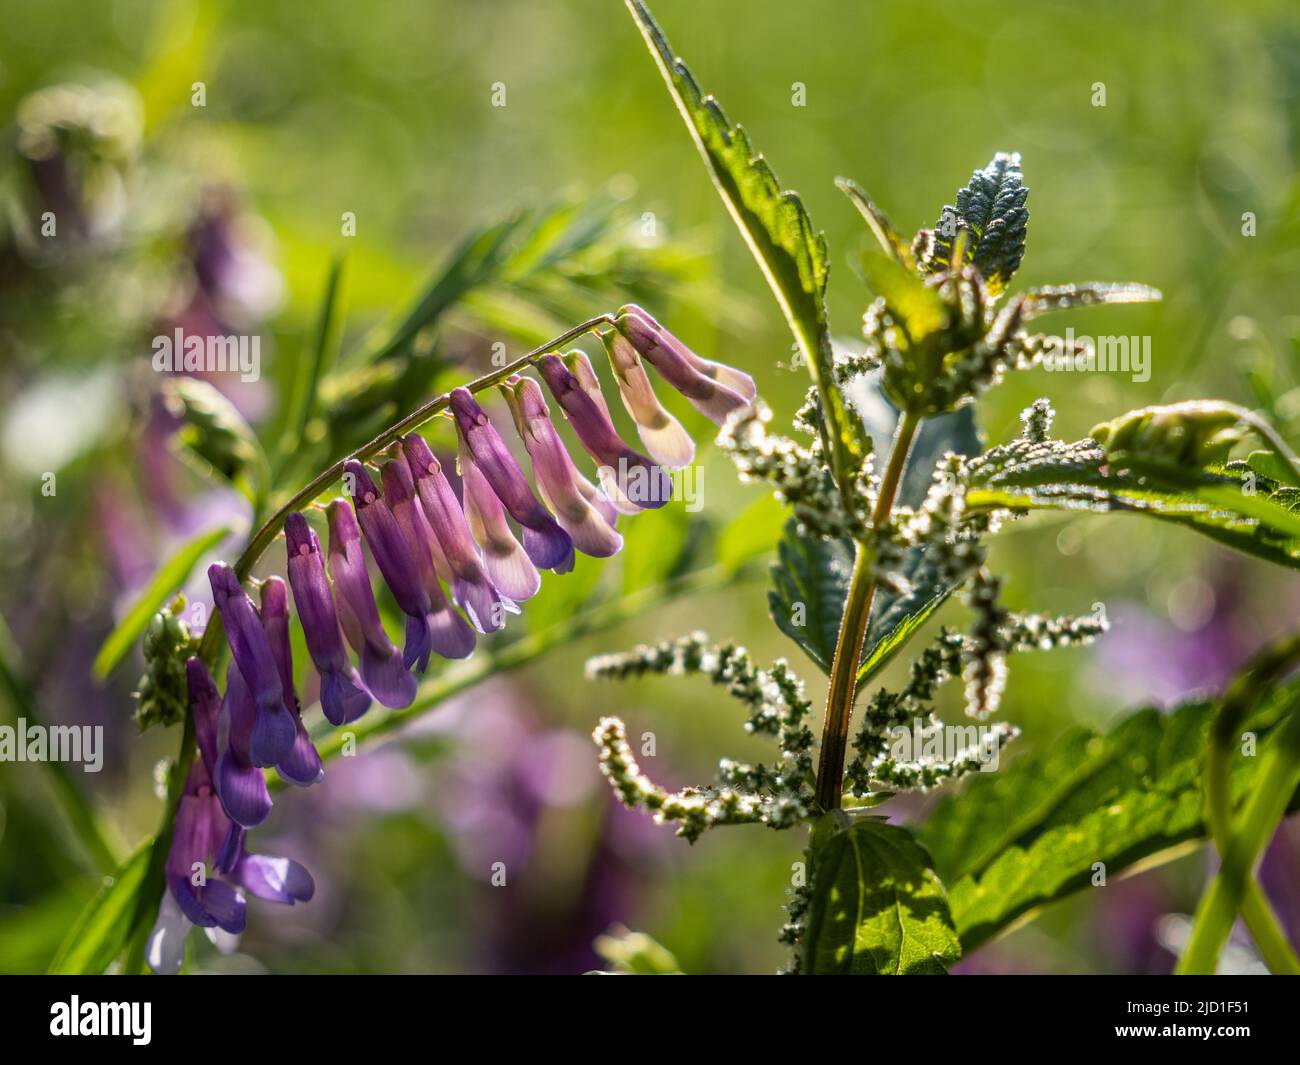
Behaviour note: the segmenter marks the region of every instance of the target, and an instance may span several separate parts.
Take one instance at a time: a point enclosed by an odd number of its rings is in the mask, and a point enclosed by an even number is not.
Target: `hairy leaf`
[[[849,540],[823,540],[800,535],[795,520],[790,518],[778,546],[778,558],[772,569],[773,588],[768,592],[769,610],[778,628],[797,643],[824,672],[830,671],[853,566],[854,548]]]
[[[864,251],[861,260],[865,279],[870,289],[883,299],[890,312],[903,328],[911,341],[916,343],[945,327],[948,321],[948,311],[938,294],[919,277],[893,259],[874,251]]]
[[[1122,304],[1156,302],[1162,299],[1162,292],[1149,286],[1133,283],[1081,283],[1031,289],[1023,294],[1022,320],[1026,321],[1050,312],[1100,304]]]
[[[935,254],[930,265],[932,271],[948,268],[956,227],[968,229],[972,239],[966,242],[965,261],[973,263],[983,276],[991,294],[996,295],[1004,290],[1023,259],[1028,214],[1025,204],[1029,190],[1023,186],[1019,153],[997,153],[992,161],[982,170],[975,171],[968,185],[958,192],[956,207],[946,206],[935,231]]]
[[[1108,879],[1206,833],[1200,766],[1215,706],[1203,701],[1184,704],[1171,713],[1147,709],[1127,717],[1106,736],[1078,728],[1035,755],[1015,759],[998,773],[974,775],[960,792],[943,797],[920,828],[920,836],[948,886],[951,908],[964,948],[968,952],[1042,905],[1089,885],[1101,861]],[[1245,727],[1265,742],[1300,683],[1273,694],[1251,717]],[[1259,758],[1241,757],[1234,769],[1233,790],[1238,799],[1247,791]]]
[[[163,397],[168,410],[182,422],[176,438],[184,456],[205,471],[214,471],[229,481],[252,501],[265,486],[268,476],[267,460],[254,432],[237,408],[214,386],[197,377],[170,377],[163,385]]]
[[[833,356],[825,303],[828,264],[825,236],[815,231],[802,201],[795,192],[783,189],[763,156],[754,150],[743,127],[733,125],[717,101],[703,93],[691,72],[677,56],[642,0],[625,0],[728,211],[757,262],[805,358],[821,398],[825,434],[837,470],[847,473],[862,451],[861,436],[833,380]]]
[[[143,632],[153,616],[185,583],[200,560],[223,541],[231,533],[227,526],[220,526],[199,535],[182,546],[162,567],[101,645],[93,664],[92,671],[95,677],[101,680],[108,676]]]
[[[802,953],[804,971],[814,974],[887,975],[942,975],[961,953],[944,890],[925,851],[908,830],[876,820],[860,820],[845,830],[833,832],[820,846],[814,843],[812,892]],[[829,830],[822,824],[819,833]]]
[[[1091,439],[1071,443],[1018,441],[995,448],[972,463],[967,505],[973,509],[1048,509],[1139,514],[1191,528],[1233,548],[1291,568],[1300,568],[1300,492],[1265,479],[1241,480],[1222,467],[1199,470],[1152,467],[1115,469],[1108,465],[1105,451]]]

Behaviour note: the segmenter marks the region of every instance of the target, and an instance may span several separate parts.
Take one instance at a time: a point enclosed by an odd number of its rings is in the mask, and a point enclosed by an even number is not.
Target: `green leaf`
[[[785,509],[772,494],[764,493],[747,506],[723,528],[719,536],[716,551],[717,561],[730,572],[736,572],[755,559],[774,551],[782,535],[786,519]]]
[[[307,426],[317,407],[320,381],[327,368],[335,342],[337,329],[337,305],[343,274],[344,260],[341,254],[331,262],[317,318],[315,331],[309,357],[300,358],[284,420],[280,456],[282,460],[301,448]]]
[[[1069,444],[1058,441],[1036,444],[1020,441],[993,449],[973,462],[966,506],[974,510],[1005,508],[1020,510],[1052,509],[1100,513],[1135,513],[1190,528],[1238,550],[1292,568],[1300,568],[1300,492],[1270,481],[1260,481],[1252,493],[1240,478],[1228,475],[1228,468],[1184,469],[1162,466],[1111,468],[1104,450],[1089,438]]]
[[[825,303],[828,263],[825,236],[815,230],[798,194],[782,188],[763,156],[754,150],[743,127],[732,124],[715,98],[704,95],[691,72],[677,56],[642,0],[625,0],[726,207],[759,266],[803,354],[820,395],[829,448],[837,471],[847,471],[862,454],[861,435],[834,382],[832,348]]]
[[[257,437],[240,412],[217,388],[203,380],[191,377],[172,377],[163,383],[163,396],[169,410],[185,422],[175,437],[184,455],[199,464],[200,469],[214,471],[227,480],[252,501],[265,489],[269,475],[267,461]]]
[[[894,595],[878,588],[864,646],[863,658],[857,673],[856,685],[860,688],[866,684],[888,664],[909,640],[947,600],[958,585],[941,580],[932,552],[914,548],[907,552],[901,572],[911,587],[906,593]]]
[[[790,518],[778,546],[778,557],[772,568],[772,587],[768,593],[769,611],[778,628],[798,644],[823,671],[829,674],[853,567],[854,549],[849,540],[825,540],[799,535],[796,520]]]
[[[866,282],[873,292],[883,298],[890,312],[903,328],[912,342],[917,343],[946,326],[949,318],[948,311],[935,289],[893,259],[874,251],[864,251],[861,260]]]
[[[917,269],[915,259],[908,243],[861,187],[848,178],[836,178],[836,184],[848,197],[861,214],[882,248],[898,263],[910,271]]]
[[[1158,289],[1135,283],[1081,283],[1030,289],[1023,293],[1022,321],[1027,321],[1046,313],[1100,304],[1128,304],[1160,301],[1163,295]]]
[[[1300,486],[1300,480],[1289,464],[1273,450],[1257,450],[1250,452],[1246,459],[1247,464],[1259,475],[1278,482],[1283,485]]]
[[[859,820],[814,849],[812,890],[802,954],[804,971],[814,974],[887,975],[942,975],[962,954],[943,887],[926,852],[907,829],[874,820]]]
[[[920,836],[949,888],[950,906],[967,953],[1039,907],[1091,884],[1097,862],[1103,862],[1108,880],[1206,834],[1200,766],[1215,706],[1203,701],[1184,704],[1172,712],[1149,709],[1128,716],[1106,736],[1076,728],[1040,753],[1016,759],[996,773],[974,775],[961,791],[941,798],[920,828]],[[1300,683],[1274,693],[1251,716],[1245,728],[1266,742]],[[1248,791],[1259,757],[1241,757],[1234,768],[1233,792],[1237,800]]]
[[[150,844],[146,844],[134,853],[83,910],[65,938],[49,969],[50,974],[65,975],[94,975],[103,973],[123,950],[139,892],[144,882],[150,854]]]
[[[228,536],[231,530],[226,526],[220,526],[199,535],[182,546],[164,565],[105,640],[95,658],[92,669],[95,677],[102,680],[108,676],[144,631],[154,614],[185,584],[197,563]]]
[[[946,206],[935,231],[935,254],[930,266],[932,271],[947,269],[955,233],[951,231],[954,214],[961,228],[969,229],[972,239],[966,242],[965,260],[974,264],[984,278],[991,295],[1003,292],[1023,259],[1028,214],[1025,204],[1029,190],[1023,186],[1019,153],[997,153],[986,168],[974,172],[968,185],[958,192],[956,207]]]

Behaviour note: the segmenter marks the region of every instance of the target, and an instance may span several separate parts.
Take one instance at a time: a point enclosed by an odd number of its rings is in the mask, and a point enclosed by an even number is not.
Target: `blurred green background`
[[[523,269],[467,299],[437,332],[440,381],[481,371],[495,340],[516,352],[631,291],[699,352],[748,369],[781,418],[799,406],[807,380],[789,369],[790,338],[704,171],[621,2],[454,2],[210,4],[9,0],[0,50],[0,110],[6,124],[0,305],[0,607],[13,633],[13,657],[48,719],[103,722],[112,736],[107,771],[84,780],[114,839],[131,846],[157,827],[153,767],[176,740],[158,729],[137,740],[130,718],[135,659],[97,685],[89,667],[103,636],[189,525],[166,506],[203,509],[204,478],[181,476],[163,505],[149,464],[148,341],[158,321],[186,321],[203,260],[194,219],[219,217],[239,254],[226,317],[255,323],[265,336],[263,386],[242,408],[274,448],[293,367],[306,355],[331,258],[347,253],[342,351],[361,351],[471,232],[518,209],[565,202],[617,204],[609,257],[590,264],[580,298]],[[1163,289],[1164,304],[1080,311],[1058,328],[1152,337],[1151,377],[1021,373],[979,404],[980,429],[995,443],[1019,431],[1018,412],[1040,394],[1052,398],[1058,435],[1074,440],[1101,418],[1148,403],[1214,395],[1268,411],[1294,444],[1300,437],[1300,181],[1300,17],[1293,3],[869,3],[657,0],[652,9],[703,85],[746,127],[785,185],[799,190],[832,249],[831,316],[838,333],[853,338],[867,300],[853,265],[864,228],[831,179],[854,177],[907,233],[933,222],[961,185],[998,150],[1021,152],[1032,220],[1019,286],[1089,280],[1141,281]],[[762,567],[737,586],[671,604],[565,648],[440,710],[414,741],[338,767],[315,793],[286,795],[265,834],[317,873],[318,899],[288,914],[257,910],[240,955],[199,954],[204,968],[286,971],[573,971],[595,964],[589,941],[614,920],[656,935],[690,971],[773,971],[783,960],[774,932],[801,838],[738,827],[690,846],[609,804],[585,732],[606,712],[658,737],[652,773],[672,785],[708,779],[719,755],[762,756],[727,696],[686,680],[595,687],[580,680],[587,655],[698,628],[743,642],[761,659],[787,654],[820,700],[817,670],[768,623]],[[1181,533],[1113,517],[1075,523],[1042,516],[1010,527],[994,547],[1011,607],[1083,612],[1103,600],[1116,627],[1098,647],[1017,659],[1003,715],[1024,727],[1024,747],[1045,743],[1072,721],[1101,725],[1125,708],[1215,688],[1254,649],[1300,617],[1300,581]],[[1201,855],[1059,908],[967,964],[996,971],[1157,971],[1169,965],[1170,919],[1192,907],[1206,862]],[[41,967],[96,881],[59,826],[41,767],[0,765],[0,960],[8,970]],[[69,253],[45,255],[31,233],[41,198],[60,195],[39,166],[41,106],[93,111],[90,165],[75,173],[87,231]],[[663,520],[606,580],[628,580],[674,537],[711,552],[718,528],[756,498],[710,453],[703,514]],[[1270,857],[1284,883],[1300,874],[1300,849],[1280,839]],[[70,104],[31,95],[58,85],[85,87],[99,104]],[[495,860],[522,871],[501,889],[488,881]],[[59,474],[57,496],[40,493],[46,471]],[[390,396],[411,408],[429,391]]]

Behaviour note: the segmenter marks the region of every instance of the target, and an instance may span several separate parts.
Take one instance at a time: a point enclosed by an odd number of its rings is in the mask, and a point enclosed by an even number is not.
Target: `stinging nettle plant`
[[[1244,408],[1208,401],[1129,411],[1072,443],[1053,438],[1050,401],[1026,409],[1019,438],[981,450],[971,406],[980,393],[1069,345],[1029,327],[1039,317],[1088,305],[1158,300],[1147,285],[1086,283],[1010,292],[1025,249],[1028,214],[1019,156],[999,153],[909,242],[853,181],[838,182],[881,247],[862,256],[862,276],[871,293],[858,350],[833,344],[826,306],[828,251],[804,208],[677,57],[642,2],[626,1],[725,206],[761,269],[813,381],[788,436],[777,432],[748,372],[703,359],[636,305],[593,317],[484,377],[436,396],[328,466],[267,516],[235,563],[208,570],[217,612],[199,640],[179,620],[180,605],[160,611],[146,635],[140,721],[185,724],[162,829],[92,906],[72,937],[74,957],[103,968],[126,947],[128,966],[178,971],[190,926],[204,926],[218,943],[243,931],[248,895],[290,904],[310,900],[315,885],[299,863],[249,852],[246,833],[264,822],[281,785],[311,786],[350,735],[377,736],[472,682],[455,674],[419,682],[431,662],[466,659],[541,587],[540,571],[571,572],[576,556],[612,557],[640,512],[670,505],[674,471],[694,461],[692,437],[656,398],[648,369],[710,421],[743,480],[766,486],[788,514],[768,592],[773,620],[829,678],[821,717],[786,660],[762,667],[741,647],[697,633],[589,660],[592,681],[657,674],[702,675],[744,703],[746,731],[775,740],[775,758],[761,765],[722,759],[716,783],[669,793],[640,770],[619,718],[602,718],[593,734],[601,768],[621,802],[646,809],[691,842],[713,827],[743,823],[810,830],[780,939],[791,947],[792,973],[937,973],[1040,907],[1085,885],[1098,861],[1115,874],[1208,835],[1225,859],[1201,906],[1182,968],[1210,972],[1239,912],[1274,971],[1300,970],[1252,870],[1300,782],[1300,686],[1285,681],[1300,658],[1300,637],[1283,641],[1258,658],[1219,703],[1190,703],[1169,714],[1139,711],[1103,737],[1079,729],[1049,751],[980,774],[1018,730],[997,719],[1013,652],[1087,643],[1107,630],[1103,609],[1065,618],[1008,611],[986,545],[1002,526],[1037,510],[1133,514],[1188,527],[1267,562],[1300,569],[1300,461],[1268,423]],[[966,633],[943,628],[916,654],[897,691],[873,683],[953,595],[963,597],[974,619]],[[320,685],[322,714],[344,734],[310,732],[294,689],[291,601]],[[644,453],[620,437],[589,356],[565,347],[588,333],[597,335]],[[871,811],[892,795],[954,784],[918,827],[892,825]],[[460,492],[419,428],[445,415],[454,423]],[[939,686],[960,678],[969,727],[945,727],[933,708]],[[397,646],[372,591],[371,562],[395,601],[405,633]],[[557,433],[548,394],[596,469],[593,482]],[[286,577],[249,578],[283,533]],[[1261,740],[1261,757],[1241,758],[1236,739],[1247,729]],[[508,414],[494,420],[477,398],[496,389]],[[1241,462],[1228,455],[1251,434],[1266,445]],[[501,432],[515,433],[534,474],[530,481]],[[86,946],[114,914],[127,933]],[[879,395],[897,412],[895,424],[879,423]],[[629,617],[653,600],[647,596],[607,615]],[[372,701],[395,711],[377,723]]]

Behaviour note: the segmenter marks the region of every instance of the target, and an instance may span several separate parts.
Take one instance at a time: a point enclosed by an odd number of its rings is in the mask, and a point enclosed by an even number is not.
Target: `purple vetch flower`
[[[620,332],[611,329],[600,331],[599,335],[607,351],[624,406],[637,427],[639,436],[651,457],[666,468],[682,468],[694,461],[695,443],[681,425],[659,402],[635,348]]]
[[[518,431],[531,458],[539,492],[577,548],[592,557],[610,557],[621,548],[623,540],[599,509],[592,505],[582,490],[581,478],[553,424],[540,385],[531,378],[515,377],[502,386]]]
[[[387,465],[380,471],[384,495],[408,540],[427,549],[438,580],[450,584],[455,576],[442,545],[431,526],[418,497],[414,482],[414,473],[408,461],[399,438],[384,453],[399,469],[386,474]],[[389,478],[397,477],[394,492],[390,492]]]
[[[562,360],[576,380],[582,391],[588,395],[604,415],[612,421],[609,409],[600,385],[599,379],[590,360],[584,351],[575,348],[564,354]]]
[[[314,893],[312,878],[305,868],[290,859],[246,854],[243,848],[244,831],[229,820],[212,786],[218,763],[218,718],[221,699],[203,661],[192,657],[186,664],[190,706],[199,751],[190,768],[174,822],[172,840],[165,866],[166,891],[147,945],[146,958],[154,973],[178,973],[183,961],[185,939],[191,926],[202,926],[217,943],[221,935],[237,937],[246,927],[246,893],[289,904],[310,899]],[[208,862],[220,854],[234,855],[219,871],[228,875],[225,879],[209,875]],[[242,679],[239,669],[232,664],[229,674]]]
[[[232,662],[228,668],[226,692],[221,705],[219,752],[213,772],[216,791],[227,816],[242,827],[255,827],[265,821],[273,806],[263,771],[254,763],[251,751],[251,739],[256,720],[256,707],[237,663]]]
[[[416,495],[413,480],[405,459],[399,452],[397,458],[385,464],[381,471],[385,499],[414,555],[419,578],[440,624],[446,627],[452,642],[449,650],[443,650],[446,643],[436,648],[448,657],[465,657],[472,653],[475,642],[474,632],[447,599],[440,581],[437,558],[442,557],[443,567],[448,566]]]
[[[540,588],[541,578],[536,567],[514,535],[507,520],[505,508],[468,452],[467,445],[461,439],[458,459],[462,481],[464,513],[473,536],[482,550],[485,567],[494,585],[513,601],[520,602],[534,596]]]
[[[452,391],[449,404],[471,459],[509,513],[523,528],[523,547],[536,567],[562,573],[569,572],[574,566],[573,544],[570,537],[534,495],[526,477],[489,418],[467,389],[459,388]]]
[[[296,739],[295,721],[287,703],[279,669],[257,611],[232,568],[224,563],[215,563],[207,570],[215,604],[222,617],[234,659],[255,702],[255,717],[249,739],[249,754],[255,766],[275,766],[288,754]]]
[[[423,673],[434,650],[446,658],[464,658],[472,652],[474,644],[473,632],[438,590],[439,603],[433,600],[422,580],[416,549],[407,539],[383,496],[362,464],[353,458],[345,464],[344,479],[350,479],[357,518],[378,567],[401,610],[407,615],[403,664],[408,670],[414,665]]]
[[[295,726],[295,740],[288,753],[276,766],[278,774],[287,782],[305,787],[318,782],[324,777],[323,765],[301,718],[301,708],[294,689],[288,596],[285,582],[277,576],[271,576],[261,586],[261,611],[262,623],[278,667],[282,685],[293,714]]]
[[[561,359],[552,353],[539,359],[539,369],[550,391],[568,418],[585,449],[599,464],[598,474],[602,486],[616,508],[624,514],[661,507],[671,498],[673,487],[671,478],[664,469],[631,448],[620,438],[609,416],[589,396]]]
[[[361,676],[368,690],[383,705],[393,709],[409,706],[415,698],[418,682],[405,668],[401,654],[391,641],[380,620],[362,549],[361,531],[351,504],[340,497],[332,501],[327,508],[329,528],[329,574],[333,582],[338,616],[343,633],[358,656]]]
[[[747,407],[757,395],[755,383],[750,376],[737,369],[699,357],[642,309],[634,305],[627,305],[619,309],[615,324],[642,358],[649,362],[666,381],[689,400],[694,407],[717,424],[722,424],[733,411]]]
[[[325,717],[336,727],[354,721],[363,715],[370,706],[371,696],[361,687],[361,679],[347,657],[318,539],[314,531],[300,512],[289,514],[285,524],[288,577],[308,651],[320,677],[320,701]]]
[[[456,494],[426,441],[415,433],[401,439],[401,444],[425,517],[453,575],[452,583],[453,599],[464,609],[475,628],[486,634],[504,627],[506,612],[519,613],[518,606],[499,592],[484,566]]]

